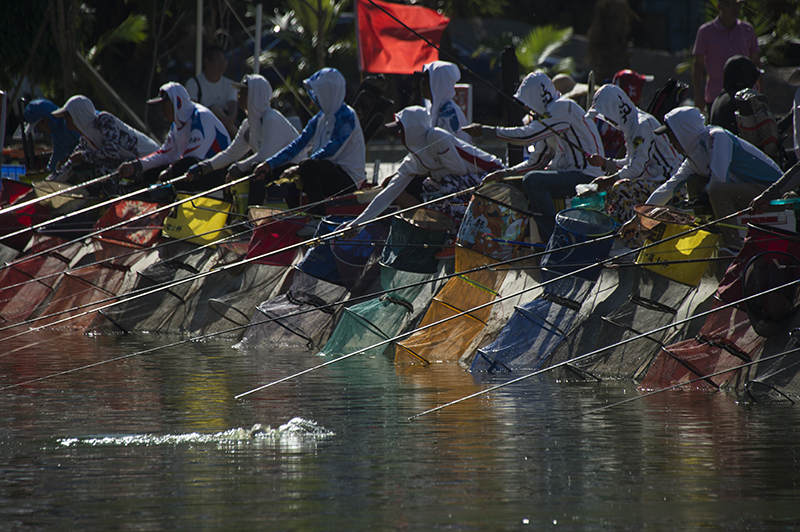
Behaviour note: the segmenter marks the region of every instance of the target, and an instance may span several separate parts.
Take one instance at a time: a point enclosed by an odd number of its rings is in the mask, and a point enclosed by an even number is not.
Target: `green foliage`
[[[131,43],[138,44],[144,42],[148,37],[148,21],[146,16],[139,14],[132,14],[127,18],[121,24],[103,35],[97,40],[97,44],[92,47],[86,55],[87,60],[91,63],[97,55],[106,49],[121,43]]]
[[[516,54],[521,67],[528,72],[541,68],[547,58],[557,49],[568,41],[572,35],[573,31],[572,27],[560,28],[553,25],[546,25],[535,28],[517,43]],[[563,62],[554,69],[558,72],[569,72],[574,70],[574,62],[570,65],[569,61]]]
[[[507,0],[439,0],[432,5],[426,3],[427,6],[439,10],[451,19],[458,18],[473,18],[482,16],[493,17],[502,17],[504,14],[508,5]]]

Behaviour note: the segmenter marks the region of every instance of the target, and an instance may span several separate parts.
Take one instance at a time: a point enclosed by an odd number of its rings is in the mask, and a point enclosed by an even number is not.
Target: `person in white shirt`
[[[589,158],[590,164],[603,168],[606,175],[596,178],[592,183],[596,184],[598,192],[607,191],[606,202],[608,213],[616,216],[622,224],[636,215],[635,205],[644,203],[653,191],[670,177],[678,168],[682,162],[682,158],[665,137],[654,133],[661,125],[654,117],[639,109],[622,89],[615,85],[608,84],[600,87],[595,94],[587,116],[591,118],[597,117],[619,130],[625,137],[625,156],[621,159],[607,159],[596,153]]]
[[[247,117],[242,123],[231,145],[213,157],[191,167],[188,171],[193,177],[208,174],[209,172],[227,168],[226,183],[252,173],[256,165],[271,157],[290,143],[298,136],[298,132],[282,114],[270,106],[273,90],[269,82],[262,75],[252,74],[244,77],[241,83],[232,84],[238,89],[238,106],[247,113]],[[259,204],[265,199],[265,184],[273,179],[250,181],[249,200],[251,204]],[[296,164],[306,153],[302,152],[287,164]],[[286,166],[273,170],[272,176],[277,177]]]
[[[575,186],[590,182],[604,172],[599,168],[588,163],[589,154],[601,153],[602,141],[593,121],[585,116],[585,112],[575,101],[561,96],[544,71],[536,71],[526,75],[514,96],[536,114],[526,125],[514,127],[491,127],[473,124],[463,129],[471,135],[521,145],[533,145],[529,159],[509,169],[493,173],[485,178],[483,182],[499,180],[506,176],[525,174],[523,184],[532,212],[536,214],[535,218],[541,239],[548,241],[555,227],[555,208],[552,197],[570,197],[575,195]]]
[[[396,173],[385,187],[350,225],[366,222],[378,216],[400,196],[415,177],[423,176],[422,193],[447,195],[476,186],[484,175],[505,168],[500,159],[458,138],[441,128],[431,126],[429,113],[422,106],[410,106],[397,113],[394,122],[388,125],[396,130],[409,153],[403,160]],[[463,218],[469,198],[458,196],[445,202],[433,204],[430,208],[442,211],[458,222]]]
[[[220,46],[213,45],[206,48],[203,53],[203,71],[198,75],[187,80],[185,87],[192,101],[199,103],[211,110],[214,114],[224,125],[230,136],[234,136],[237,130],[236,123],[237,114],[236,91],[231,85],[232,80],[224,76],[228,63],[224,50]]]

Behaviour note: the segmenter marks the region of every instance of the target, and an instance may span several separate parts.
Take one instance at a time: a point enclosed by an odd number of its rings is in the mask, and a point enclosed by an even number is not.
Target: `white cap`
[[[42,119],[39,119],[34,122],[30,122],[26,127],[24,132],[26,136],[31,135],[35,135],[36,133],[36,127],[41,120]]]

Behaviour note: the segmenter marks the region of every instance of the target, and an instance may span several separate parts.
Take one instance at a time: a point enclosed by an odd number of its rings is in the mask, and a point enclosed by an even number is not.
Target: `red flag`
[[[438,60],[438,50],[416,35],[407,26],[438,47],[444,30],[449,22],[448,18],[429,8],[391,3],[378,0],[356,0],[359,65],[360,70],[373,73],[411,74],[422,69],[423,64]]]

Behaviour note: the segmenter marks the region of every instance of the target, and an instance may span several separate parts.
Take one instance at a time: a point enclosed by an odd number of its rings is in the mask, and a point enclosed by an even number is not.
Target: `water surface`
[[[3,342],[0,352],[0,497],[0,530],[209,530],[370,531],[421,530],[793,530],[800,522],[799,496],[800,412],[793,406],[741,404],[721,393],[667,392],[624,405],[595,411],[639,394],[631,383],[559,383],[543,375],[409,422],[410,416],[509,379],[508,375],[472,376],[455,364],[396,367],[387,356],[358,356],[238,400],[233,396],[329,360],[303,350],[234,350],[231,340],[191,342],[103,364],[98,363],[181,340],[175,337],[142,334],[114,337],[48,331]]]

